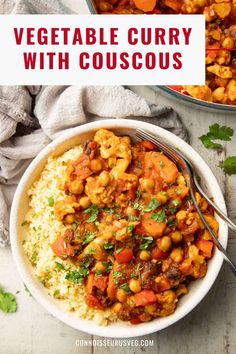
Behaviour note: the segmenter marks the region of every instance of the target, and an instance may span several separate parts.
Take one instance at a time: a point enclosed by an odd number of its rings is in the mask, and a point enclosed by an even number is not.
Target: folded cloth
[[[187,141],[188,135],[177,113],[171,107],[164,107],[148,104],[144,99],[128,89],[120,86],[21,86],[0,87],[0,216],[0,246],[6,246],[9,242],[8,224],[9,220],[9,211],[15,188],[24,171],[34,157],[52,140],[67,130],[90,121],[106,118],[128,118],[148,121],[172,132]],[[28,13],[32,14],[41,13],[69,13],[69,10],[62,6],[58,0],[1,0],[0,5],[0,13]]]

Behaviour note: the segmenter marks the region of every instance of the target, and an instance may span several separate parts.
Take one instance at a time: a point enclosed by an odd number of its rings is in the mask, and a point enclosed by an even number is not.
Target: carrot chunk
[[[135,6],[139,9],[145,12],[149,12],[154,10],[157,0],[134,0]]]
[[[133,298],[136,307],[137,306],[144,306],[156,303],[157,300],[155,294],[152,290],[144,290],[134,295]]]
[[[202,255],[207,258],[211,258],[212,257],[213,243],[213,242],[205,240],[202,239],[197,242],[197,246],[201,252]]]

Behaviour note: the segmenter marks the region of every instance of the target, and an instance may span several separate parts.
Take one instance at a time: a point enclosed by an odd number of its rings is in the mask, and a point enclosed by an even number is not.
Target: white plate
[[[11,211],[10,222],[10,231],[12,251],[19,272],[24,282],[36,300],[52,314],[56,317],[70,326],[87,333],[107,337],[120,338],[140,336],[155,332],[167,327],[176,322],[182,318],[195,308],[198,303],[204,298],[216,279],[222,265],[223,259],[220,252],[216,249],[213,259],[209,261],[207,274],[204,278],[191,283],[189,287],[189,294],[180,299],[176,311],[168,317],[158,318],[150,322],[134,325],[127,322],[123,322],[113,323],[105,327],[98,326],[95,322],[78,318],[75,314],[68,312],[61,307],[60,301],[53,298],[48,295],[46,290],[33,273],[33,270],[23,250],[22,243],[24,229],[20,226],[28,207],[27,190],[38,177],[43,169],[48,157],[52,154],[56,156],[61,154],[75,145],[82,143],[93,136],[94,133],[97,129],[104,128],[110,129],[121,135],[129,135],[134,138],[136,126],[145,129],[159,138],[163,141],[182,151],[193,163],[198,169],[198,171],[210,197],[213,197],[216,204],[225,212],[226,210],[224,199],[219,186],[211,170],[201,157],[185,142],[173,134],[154,125],[134,120],[118,119],[108,119],[87,124],[72,129],[61,136],[46,147],[33,161],[27,169],[22,178],[19,184],[15,194]],[[227,247],[228,231],[226,224],[218,218],[220,224],[219,233],[219,238],[224,247]]]

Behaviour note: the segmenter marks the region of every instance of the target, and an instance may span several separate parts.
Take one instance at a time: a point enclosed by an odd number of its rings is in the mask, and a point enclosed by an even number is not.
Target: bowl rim
[[[198,288],[197,294],[192,295],[191,299],[185,307],[175,311],[172,315],[141,324],[137,326],[128,325],[122,322],[116,326],[116,324],[105,327],[97,325],[94,321],[85,320],[74,316],[66,310],[61,308],[42,288],[43,287],[28,268],[26,256],[23,252],[21,243],[17,235],[18,219],[17,217],[20,206],[21,197],[29,179],[35,168],[57,148],[64,142],[89,131],[94,131],[101,128],[114,129],[134,129],[138,126],[151,132],[160,137],[168,140],[180,149],[184,148],[197,160],[214,189],[215,197],[219,206],[226,212],[226,207],[222,192],[216,179],[209,167],[199,154],[189,145],[184,141],[170,132],[152,124],[140,121],[125,119],[106,119],[85,124],[75,128],[68,130],[53,141],[42,150],[29,165],[21,179],[16,190],[13,201],[10,216],[10,236],[12,253],[18,271],[23,281],[36,300],[50,313],[63,322],[72,327],[88,334],[114,338],[124,338],[141,336],[153,333],[161,330],[175,323],[192,311],[206,295],[217,278],[223,262],[223,258],[220,252],[216,250],[212,262],[214,261],[214,267],[211,267],[211,272],[207,272],[207,278],[201,279]],[[226,224],[222,222],[220,225],[224,237],[222,241],[223,246],[227,247],[228,235],[228,229]]]

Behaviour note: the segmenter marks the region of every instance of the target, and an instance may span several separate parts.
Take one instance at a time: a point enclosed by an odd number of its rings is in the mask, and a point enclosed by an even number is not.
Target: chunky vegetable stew
[[[172,88],[178,91],[186,94],[198,99],[223,104],[236,105],[236,4],[235,0],[96,0],[99,13],[128,14],[188,14],[204,14],[206,19],[206,84],[203,86],[173,86]]]
[[[67,169],[61,188],[67,192],[66,200],[55,201],[53,207],[57,219],[63,221],[66,226],[66,231],[51,246],[56,256],[62,259],[69,259],[78,267],[66,275],[68,281],[85,284],[86,292],[86,302],[89,307],[101,310],[111,307],[121,320],[129,321],[133,324],[149,321],[156,317],[169,315],[175,310],[179,297],[187,293],[187,286],[191,281],[204,277],[207,271],[207,261],[213,256],[213,242],[211,236],[205,229],[191,201],[184,177],[178,170],[177,166],[151,143],[145,140],[134,144],[128,136],[117,137],[112,131],[101,129],[95,133],[94,139],[86,143],[82,155],[75,161],[70,161],[67,165]],[[196,192],[197,201],[207,221],[217,235],[218,224],[208,203]]]

